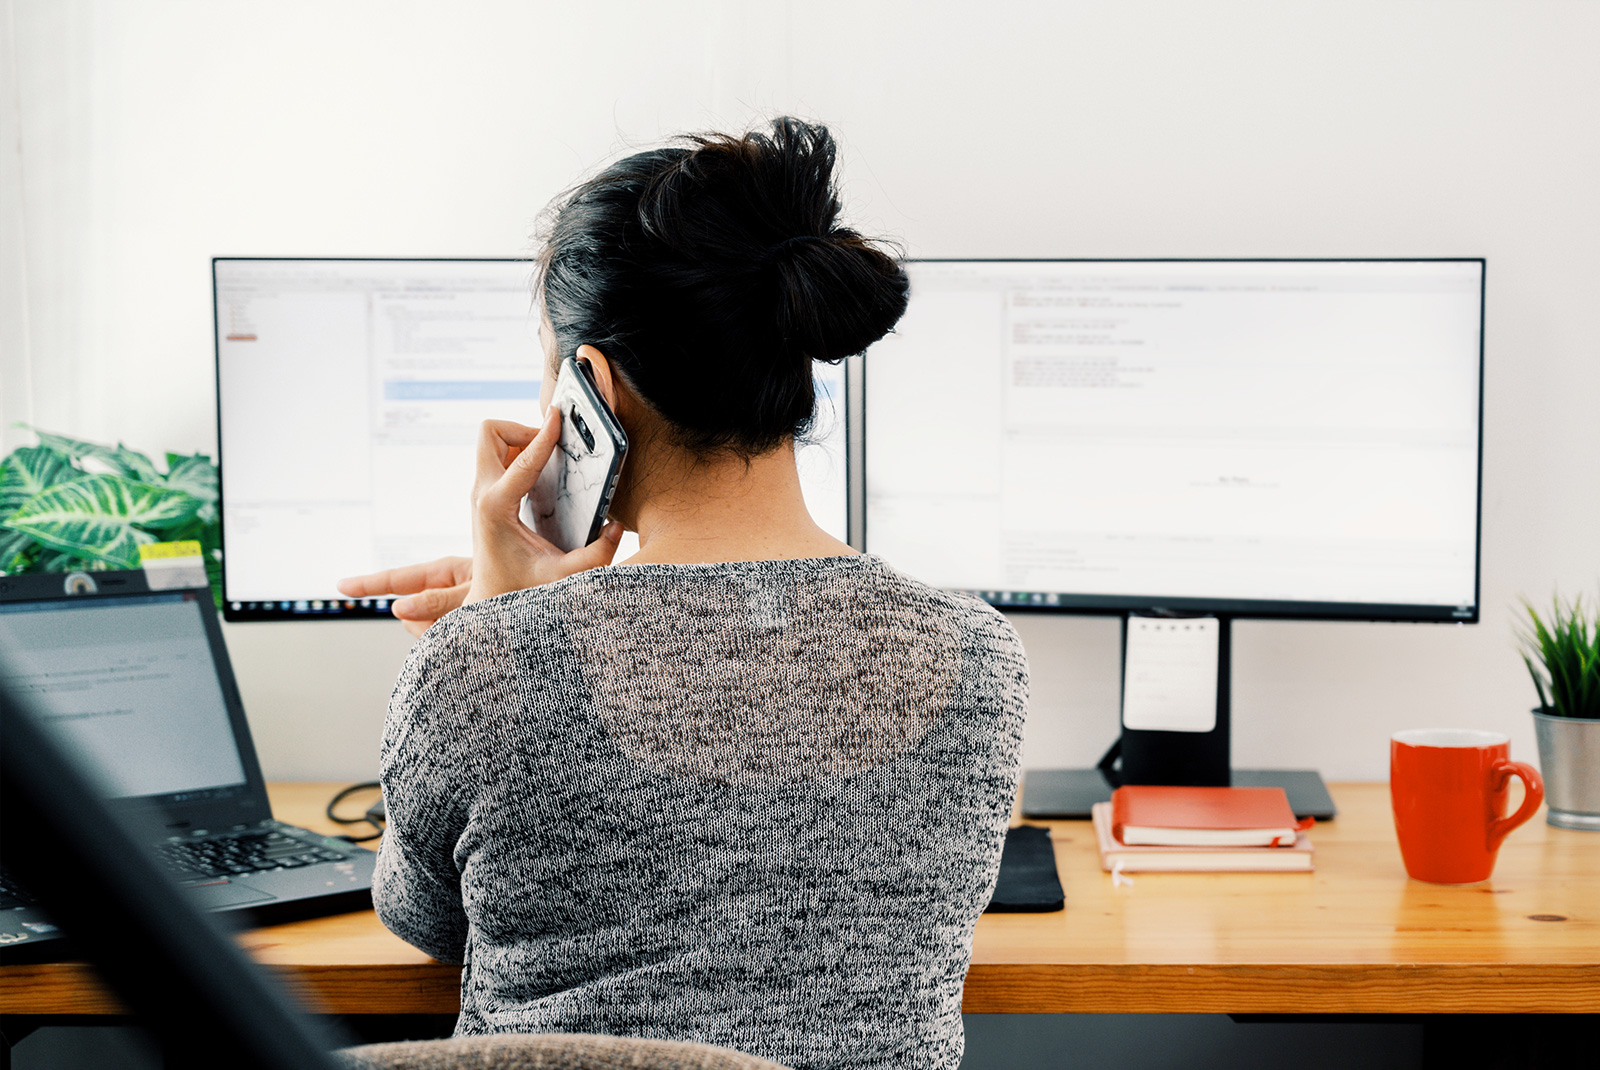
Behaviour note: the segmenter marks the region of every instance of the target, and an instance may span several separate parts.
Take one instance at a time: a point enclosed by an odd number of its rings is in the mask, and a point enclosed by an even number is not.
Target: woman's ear
[[[595,346],[585,344],[579,347],[575,355],[579,361],[587,361],[593,375],[593,381],[602,398],[615,414],[618,410],[618,400],[617,384],[608,360]]]

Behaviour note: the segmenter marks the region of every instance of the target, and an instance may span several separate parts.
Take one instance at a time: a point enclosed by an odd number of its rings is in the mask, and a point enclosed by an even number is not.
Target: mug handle
[[[1490,822],[1487,832],[1487,849],[1495,852],[1510,832],[1530,818],[1544,800],[1544,786],[1539,772],[1526,763],[1501,759],[1491,766],[1489,772],[1495,791],[1504,790],[1511,775],[1519,776],[1525,784],[1525,797],[1517,811],[1509,817],[1496,819]]]

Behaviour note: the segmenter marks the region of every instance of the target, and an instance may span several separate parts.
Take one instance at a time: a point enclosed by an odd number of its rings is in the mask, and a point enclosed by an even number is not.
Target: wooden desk
[[[1059,914],[985,915],[979,925],[963,1003],[966,1012],[1157,1012],[1261,1014],[1600,1012],[1600,834],[1551,828],[1541,812],[1507,838],[1491,881],[1467,886],[1434,886],[1407,879],[1395,838],[1386,784],[1336,784],[1331,788],[1340,816],[1313,829],[1317,871],[1309,874],[1135,874],[1120,888],[1101,869],[1088,822],[1049,822],[1068,907]]]
[[[1462,888],[1426,885],[1407,880],[1394,839],[1386,785],[1346,784],[1332,788],[1341,817],[1316,829],[1317,871],[1312,874],[1146,874],[1119,888],[1100,869],[1087,822],[1050,822],[1068,905],[1065,913],[987,915],[979,922],[963,1008],[970,1013],[1017,1012],[1362,1013],[1600,1012],[1600,834],[1550,828],[1539,816],[1508,838],[1492,881]],[[437,963],[386,932],[370,911],[258,929],[242,936],[243,944],[322,1009],[343,1013],[448,1013],[458,1009],[458,968]],[[0,968],[0,1015],[106,1014],[119,1011],[87,969],[74,963]],[[278,816],[314,828],[329,828],[321,813],[334,784],[279,784],[271,789]]]

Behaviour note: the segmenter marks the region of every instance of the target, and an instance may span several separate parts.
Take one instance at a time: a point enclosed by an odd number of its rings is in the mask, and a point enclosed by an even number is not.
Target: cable
[[[325,814],[328,820],[343,825],[366,823],[372,826],[375,831],[365,836],[341,835],[335,837],[353,843],[367,842],[381,837],[384,832],[383,816],[384,812],[381,798],[360,817],[341,817],[334,812],[337,805],[355,793],[380,788],[380,783],[373,781],[353,784],[342,789],[334,795],[326,807]]]

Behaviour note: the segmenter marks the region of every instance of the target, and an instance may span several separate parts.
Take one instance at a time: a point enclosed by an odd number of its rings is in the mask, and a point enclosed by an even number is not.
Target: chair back
[[[787,1070],[777,1063],[720,1047],[675,1041],[580,1034],[505,1034],[369,1045],[341,1051],[346,1070]]]

